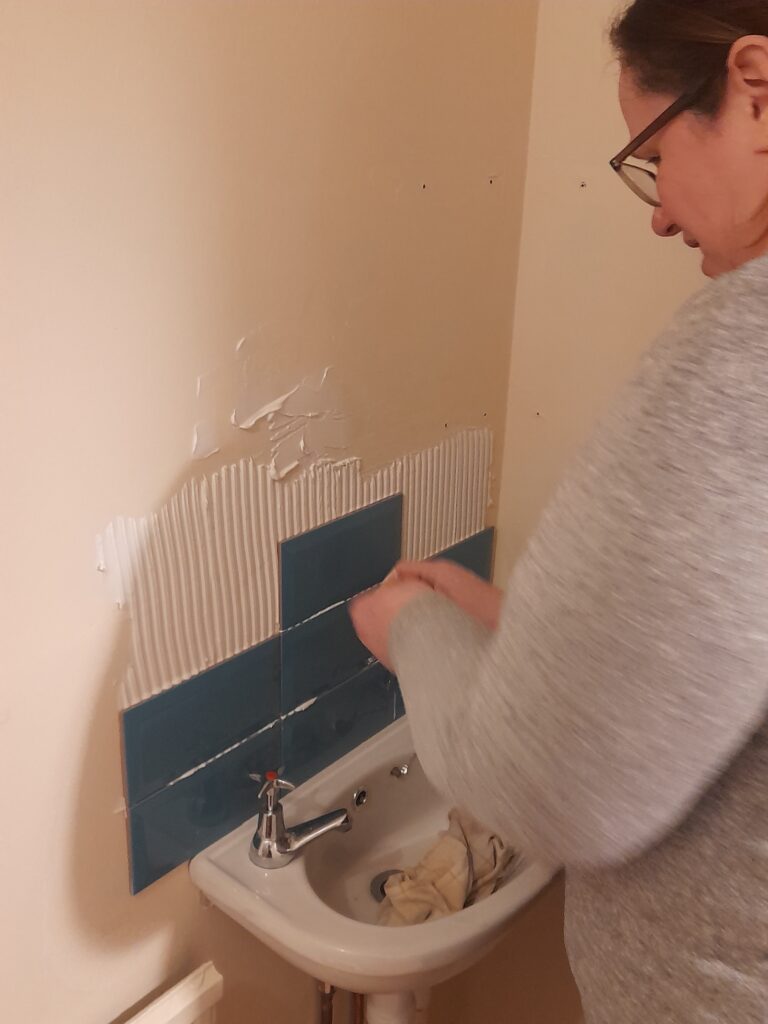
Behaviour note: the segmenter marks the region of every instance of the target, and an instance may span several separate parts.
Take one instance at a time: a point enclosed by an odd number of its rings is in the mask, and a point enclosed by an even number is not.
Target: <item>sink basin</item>
[[[288,961],[319,980],[357,993],[394,993],[425,989],[459,972],[484,955],[499,938],[512,916],[547,884],[553,872],[536,863],[519,862],[496,893],[472,906],[443,919],[405,927],[377,926],[378,904],[371,885],[388,871],[415,865],[448,823],[449,805],[432,788],[414,755],[407,719],[399,720],[284,798],[283,805],[287,826],[339,807],[348,807],[354,823],[350,832],[324,835],[286,866],[268,871],[257,867],[249,859],[249,845],[257,824],[254,817],[192,859],[189,870],[194,883],[218,907]],[[392,775],[392,767],[408,764],[408,774]]]

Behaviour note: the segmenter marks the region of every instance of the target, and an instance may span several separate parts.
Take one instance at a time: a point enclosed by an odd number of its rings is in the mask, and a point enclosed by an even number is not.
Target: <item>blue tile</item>
[[[371,661],[370,652],[358,639],[348,613],[348,605],[344,603],[284,632],[282,636],[282,711],[286,713],[313,697],[329,691],[358,673]]]
[[[179,776],[254,733],[280,715],[280,642],[274,638],[126,711],[123,715],[123,738],[127,803],[132,805],[161,789]]]
[[[400,557],[402,524],[402,495],[396,495],[293,538],[283,542],[280,549],[281,593],[281,623],[283,630],[302,622],[311,616],[353,596],[382,581]]]
[[[321,697],[308,709],[286,719],[283,724],[283,758],[287,780],[299,784],[315,774],[394,721],[394,704],[395,682],[389,671],[376,662],[347,682]]]
[[[280,762],[280,724],[248,741],[186,778],[166,788],[129,809],[129,830],[131,861],[131,887],[133,894],[138,892],[240,824],[257,812],[259,785],[248,778],[248,773],[276,769]]]
[[[458,543],[434,556],[436,558],[448,559],[474,572],[486,580],[490,580],[492,576],[495,530],[490,527]]]

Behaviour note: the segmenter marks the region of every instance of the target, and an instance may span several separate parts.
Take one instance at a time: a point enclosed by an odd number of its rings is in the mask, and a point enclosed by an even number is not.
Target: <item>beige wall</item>
[[[607,160],[622,147],[627,135],[616,100],[617,72],[607,47],[606,29],[617,6],[614,0],[540,0],[522,237],[517,283],[499,514],[497,577],[503,583],[571,455],[675,308],[694,289],[702,284],[697,257],[677,240],[661,240],[650,232],[650,212],[615,179]],[[455,980],[456,998],[474,988],[488,1008],[485,1020],[502,1024],[510,1007],[523,1006],[520,1021],[548,1024],[575,1024],[579,1019],[577,997],[562,950],[562,893],[559,887],[546,894],[514,927],[493,958],[498,966],[512,964],[527,940],[534,942],[537,955],[528,975],[494,969],[491,957],[468,978]]]
[[[607,45],[607,29],[618,6],[614,0],[540,0],[520,264],[517,279],[499,523],[498,578],[505,578],[570,456],[672,312],[692,289],[703,284],[697,256],[678,239],[660,239],[650,231],[651,208],[634,198],[610,169],[609,160],[627,140],[616,96],[618,74]]]
[[[125,662],[126,625],[96,571],[95,536],[114,515],[149,513],[188,476],[255,450],[251,438],[232,431],[223,451],[203,466],[189,463],[197,377],[226,361],[241,334],[257,331],[266,390],[274,394],[328,364],[336,366],[356,451],[370,466],[466,425],[490,425],[502,437],[535,22],[535,0],[323,0],[3,0],[0,7],[0,306],[2,501],[2,673],[0,677],[0,798],[4,1015],[25,1024],[108,1024],[151,991],[212,955],[226,976],[225,1024],[251,1021],[257,997],[268,1018],[306,1020],[312,985],[215,911],[201,907],[182,868],[135,898],[128,897],[115,684]]]

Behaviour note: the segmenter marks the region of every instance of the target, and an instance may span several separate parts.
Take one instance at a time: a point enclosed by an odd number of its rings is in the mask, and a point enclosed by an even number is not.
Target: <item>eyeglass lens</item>
[[[653,206],[660,206],[660,201],[655,174],[644,168],[624,162],[620,167],[619,172],[620,176],[625,183],[639,198]]]

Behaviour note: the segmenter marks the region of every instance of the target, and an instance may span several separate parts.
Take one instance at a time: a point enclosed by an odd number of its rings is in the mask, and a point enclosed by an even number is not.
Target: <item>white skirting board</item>
[[[278,547],[280,541],[397,493],[404,494],[403,555],[414,560],[428,557],[483,529],[489,501],[493,435],[486,429],[465,429],[427,450],[410,453],[369,474],[363,473],[359,459],[319,463],[291,480],[275,481],[267,468],[248,459],[187,483],[150,517],[114,519],[100,539],[99,567],[111,583],[115,602],[131,616],[130,662],[122,682],[121,705],[128,708],[274,635],[278,630]]]
[[[223,989],[223,981],[222,977],[211,962],[206,962],[176,985],[164,993],[131,1019],[127,1024],[215,1024],[216,1012],[216,1004],[221,1000]]]

